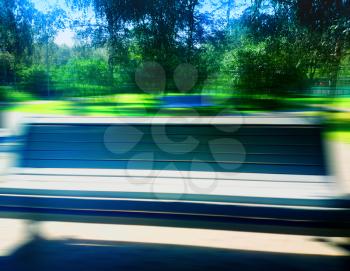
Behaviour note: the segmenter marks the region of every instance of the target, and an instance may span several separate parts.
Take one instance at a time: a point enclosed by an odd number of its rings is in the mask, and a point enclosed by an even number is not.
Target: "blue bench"
[[[201,107],[205,107],[214,106],[214,103],[211,97],[207,95],[170,95],[168,96],[164,96],[160,98],[161,103],[162,107],[167,108],[188,108]]]
[[[25,125],[19,158],[9,177],[0,185],[0,216],[48,220],[95,221],[116,223],[235,229],[240,225],[283,229],[287,229],[292,226],[320,233],[331,228],[337,231],[347,232],[350,220],[349,203],[337,194],[335,182],[329,174],[326,161],[324,143],[322,139],[322,125],[306,120],[295,118],[245,118],[243,124],[239,119],[227,117],[218,119],[196,118],[189,121],[185,118],[160,118],[156,119],[140,118],[126,118],[122,119],[104,118],[81,119],[77,118],[44,118],[31,121]]]

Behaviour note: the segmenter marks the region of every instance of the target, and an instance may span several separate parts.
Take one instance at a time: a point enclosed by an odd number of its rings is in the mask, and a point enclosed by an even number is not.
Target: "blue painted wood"
[[[178,201],[174,202],[154,201],[137,201],[109,199],[102,200],[90,198],[86,200],[58,197],[46,198],[34,197],[30,195],[19,197],[15,195],[5,195],[0,197],[0,207],[10,207],[15,206],[37,208],[39,212],[46,208],[50,210],[56,209],[69,211],[75,210],[86,211],[91,215],[92,209],[101,212],[105,211],[124,212],[136,212],[149,214],[160,213],[166,213],[170,215],[183,214],[201,216],[209,215],[214,216],[241,217],[260,217],[280,219],[314,221],[335,221],[339,218],[348,225],[349,221],[350,210],[337,210],[335,209],[331,211],[322,209],[279,208],[268,206],[258,208],[251,206],[216,204],[185,202]]]
[[[157,127],[155,125],[151,126],[147,124],[135,124],[131,125],[127,124],[117,124],[112,126],[114,131],[118,132],[119,131],[128,134],[133,133],[134,129],[125,129],[125,127],[132,127],[143,133],[147,134],[160,132],[164,127],[168,135],[172,134],[179,135],[179,134],[186,135],[190,134],[195,135],[199,134],[208,135],[208,132],[213,135],[223,135],[231,132],[237,135],[318,135],[322,129],[322,127],[318,125],[273,125],[273,129],[266,129],[266,125],[259,125],[245,124],[241,125],[231,124],[224,124],[206,125],[201,124],[181,125],[181,130],[178,129],[177,125],[161,125]],[[71,134],[76,133],[100,133],[105,131],[106,127],[110,127],[110,125],[102,124],[56,124],[36,124],[30,127],[33,133],[45,133],[43,134],[52,133],[66,133],[68,128]],[[214,126],[217,129],[207,129]]]
[[[242,125],[238,127],[234,125],[195,125],[187,124],[177,125],[173,124],[163,125],[133,125],[123,124],[111,125],[101,124],[97,125],[83,124],[34,124],[29,125],[21,163],[22,167],[57,168],[148,169],[165,169],[171,167],[176,170],[183,170],[233,172],[290,174],[323,175],[327,174],[324,161],[324,156],[322,144],[322,127],[315,125],[311,126],[299,125]]]
[[[287,205],[296,206],[305,206],[343,208],[350,208],[350,201],[345,199],[335,198],[303,199],[305,198],[279,198],[261,197],[220,195],[212,194],[193,194],[187,193],[183,194],[173,193],[162,193],[162,199],[167,200],[180,199],[186,201],[209,202],[220,202],[241,204],[242,203],[268,204],[289,206]],[[157,195],[151,192],[136,192],[114,191],[108,191],[60,190],[35,189],[17,188],[0,188],[0,194],[5,195],[18,195],[23,196],[27,195],[36,196],[74,197],[97,198],[127,199],[134,198],[146,200],[156,200],[158,199]]]
[[[299,155],[301,154],[306,155],[320,155],[319,146],[315,145],[266,145],[244,144],[245,153],[260,154]],[[64,142],[61,144],[53,144],[50,142],[31,142],[25,146],[25,151],[78,151],[85,150],[89,151],[93,150],[106,151],[110,152],[103,142],[87,142],[83,143],[79,142]],[[171,148],[173,153],[183,153],[187,151],[190,145],[182,143],[162,144],[148,144],[141,142],[133,147],[132,151],[139,152],[162,152],[161,147]],[[237,145],[217,144],[215,147],[218,153],[236,153],[238,148]],[[209,148],[204,144],[200,144],[191,152],[195,153],[202,152],[207,153]],[[108,144],[110,148],[115,150],[122,149],[125,143],[111,143]]]
[[[202,107],[213,106],[214,104],[210,96],[202,95],[173,95],[169,96],[164,96],[160,99],[161,101],[162,107],[169,108],[185,108]]]
[[[84,150],[72,151],[68,150],[62,151],[63,150],[45,151],[36,150],[32,151],[28,151],[27,158],[34,160],[38,159],[42,160],[46,159],[61,160],[66,160],[68,156],[70,160],[103,160],[120,161],[124,160],[128,161],[133,160],[139,160],[146,161],[150,160],[155,161],[176,161],[185,161],[189,162],[196,161],[200,161],[208,163],[215,161],[219,163],[221,162],[225,163],[236,162],[264,163],[287,164],[299,164],[322,165],[322,157],[315,155],[292,155],[288,156],[279,154],[252,154],[250,153],[246,154],[237,152],[225,153],[216,153],[214,154],[205,152],[193,153],[174,153],[176,154],[165,153],[159,150],[152,152],[148,152],[143,154],[137,151],[131,151],[119,154],[111,152],[107,150]]]

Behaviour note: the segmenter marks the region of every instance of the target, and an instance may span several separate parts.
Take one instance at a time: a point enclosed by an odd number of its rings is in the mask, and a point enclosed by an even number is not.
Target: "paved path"
[[[0,266],[2,271],[43,270],[150,270],[270,270],[285,270],[326,271],[330,270],[339,271],[346,270],[350,263],[349,250],[346,249],[346,240],[339,238],[320,238],[312,236],[304,236],[242,232],[207,230],[183,229],[160,227],[132,226],[75,223],[45,222],[40,225],[40,233],[44,239],[27,239],[26,228],[22,221],[12,220],[0,220],[0,237],[4,242],[0,243]],[[5,242],[9,239],[16,242]]]

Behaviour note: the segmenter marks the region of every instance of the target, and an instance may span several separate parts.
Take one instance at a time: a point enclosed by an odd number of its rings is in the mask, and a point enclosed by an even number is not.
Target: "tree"
[[[14,56],[8,52],[0,52],[0,85],[4,84],[5,85],[6,85],[12,82],[13,78],[14,69],[14,65],[15,59],[14,61]]]
[[[241,94],[247,97],[265,96],[271,98],[278,98],[287,96],[297,90],[305,88],[306,80],[306,72],[296,63],[297,59],[293,59],[289,53],[289,44],[284,40],[279,40],[278,51],[274,47],[277,43],[275,39],[272,45],[270,40],[262,41],[258,43],[250,39],[245,39],[240,47],[234,49],[226,54],[223,63],[223,69],[232,73],[232,83],[235,89],[240,90]]]
[[[315,0],[311,1],[299,0],[294,3],[297,18],[302,26],[306,27],[311,35],[318,35],[321,46],[318,50],[320,59],[324,62],[329,77],[331,82],[331,87],[333,90],[333,95],[335,95],[335,91],[341,60],[345,52],[349,49],[350,43],[350,0],[331,0],[325,1]]]
[[[289,1],[281,0],[274,0],[268,1],[268,5],[263,6],[264,1],[256,0],[250,10],[249,19],[250,26],[258,36],[262,34],[273,35],[281,35],[290,39],[294,39],[292,50],[299,49],[299,55],[300,63],[308,67],[309,77],[311,80],[316,70],[327,75],[331,83],[331,87],[334,95],[341,60],[345,52],[349,50],[350,42],[350,0],[293,0]]]
[[[30,2],[26,0],[2,0],[0,3],[0,43],[1,65],[2,70],[1,74],[2,78],[0,80],[4,83],[16,82],[16,67],[21,63],[29,63],[32,50],[33,35],[32,32],[32,23],[35,16],[35,10]]]
[[[37,33],[39,33],[36,38],[37,43],[40,45],[45,46],[46,50],[45,58],[46,72],[47,77],[46,86],[47,90],[46,97],[50,97],[51,90],[50,81],[51,81],[50,76],[50,47],[53,43],[53,39],[59,30],[64,28],[65,26],[66,15],[65,11],[59,8],[55,8],[45,14],[41,13],[37,15],[36,22],[37,20],[36,29]]]
[[[108,33],[108,46],[110,50],[110,63],[113,65],[124,63],[126,67],[130,67],[129,72],[134,72],[137,66],[146,61],[154,61],[160,64],[165,70],[168,80],[167,89],[171,89],[175,86],[171,81],[172,75],[178,64],[185,63],[196,64],[199,58],[199,50],[198,46],[204,38],[205,34],[204,30],[206,17],[199,12],[199,0],[161,0],[143,1],[133,0],[129,1],[119,0],[72,0],[74,7],[86,7],[92,4],[98,17],[107,23],[100,27]]]
[[[32,23],[35,16],[35,10],[31,2],[24,0],[4,0],[0,2],[0,51],[4,52],[5,51],[13,55],[17,58],[25,57],[31,53],[33,36],[31,29],[32,29]]]

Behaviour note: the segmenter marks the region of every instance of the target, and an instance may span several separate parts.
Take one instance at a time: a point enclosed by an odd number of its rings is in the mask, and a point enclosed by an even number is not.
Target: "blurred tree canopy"
[[[350,0],[162,0],[66,0],[72,9],[81,12],[80,18],[68,18],[67,11],[56,7],[44,13],[37,11],[30,0],[0,0],[0,84],[15,86],[39,96],[73,96],[102,95],[120,92],[143,91],[136,84],[138,80],[159,80],[154,89],[167,92],[201,91],[209,88],[222,89],[248,97],[268,96],[278,98],[307,91],[319,76],[328,81],[331,89],[335,88],[341,66],[348,62],[350,49]],[[67,28],[76,31],[76,42],[73,48],[55,44],[55,37],[59,31]],[[137,72],[144,66],[156,65],[148,71],[159,73],[154,76],[137,77]],[[164,73],[165,79],[160,80],[159,75]],[[93,12],[93,18],[85,15]],[[152,83],[147,88],[152,89]]]
[[[33,35],[31,30],[32,26],[33,19],[35,15],[35,11],[31,2],[27,0],[2,0],[0,3],[0,52],[6,52],[13,55],[18,58],[20,57],[24,57],[32,52]]]
[[[44,14],[38,11],[30,0],[0,0],[0,84],[6,85],[17,84],[24,86],[27,90],[36,94],[43,94],[42,88],[47,84],[43,81],[47,79],[47,68],[46,71],[39,67],[35,60],[36,52],[42,46],[47,46],[50,42],[52,43],[58,28],[63,27],[64,16],[65,12],[63,10],[56,8],[50,13]]]
[[[289,7],[295,11],[297,20],[301,25],[307,29],[309,36],[313,38],[314,44],[313,49],[315,53],[322,62],[318,65],[323,68],[328,75],[331,82],[331,87],[335,88],[338,77],[339,68],[343,55],[349,50],[350,42],[350,0],[329,0],[327,1],[298,1]]]
[[[0,3],[0,83],[4,84],[9,83],[15,80],[15,73],[16,65],[21,62],[25,62],[28,63],[33,47],[32,23],[35,12],[30,1],[24,0],[2,0]]]
[[[109,60],[111,65],[116,66],[123,66],[124,70],[134,72],[137,66],[146,61],[154,61],[160,64],[165,70],[168,80],[167,88],[174,88],[174,84],[171,81],[172,74],[177,66],[182,63],[190,63],[194,65],[199,64],[200,54],[201,50],[199,45],[204,43],[207,37],[204,28],[210,27],[208,20],[204,12],[200,12],[200,0],[165,0],[143,1],[133,0],[129,1],[117,0],[72,0],[73,6],[80,8],[88,7],[92,4],[98,18],[105,21],[105,25],[97,28],[97,31],[104,31],[108,37],[106,41],[109,49]],[[96,36],[100,39],[100,34]]]
[[[277,87],[281,90],[290,88],[301,89],[307,87],[306,78],[310,84],[314,78],[316,73],[326,76],[331,82],[331,87],[335,87],[340,64],[342,56],[349,50],[350,10],[350,2],[347,0],[339,0],[326,1],[314,0],[310,1],[302,0],[287,1],[283,0],[265,1],[256,0],[251,7],[246,10],[242,17],[243,24],[247,26],[248,30],[248,36],[256,43],[264,42],[268,44],[268,55],[276,61],[284,59],[285,64],[274,62],[269,69],[271,71],[275,70],[275,76],[271,77],[268,81],[277,83]],[[261,61],[263,57],[258,56]],[[266,60],[265,64],[270,63]],[[257,68],[258,73],[261,69]]]

